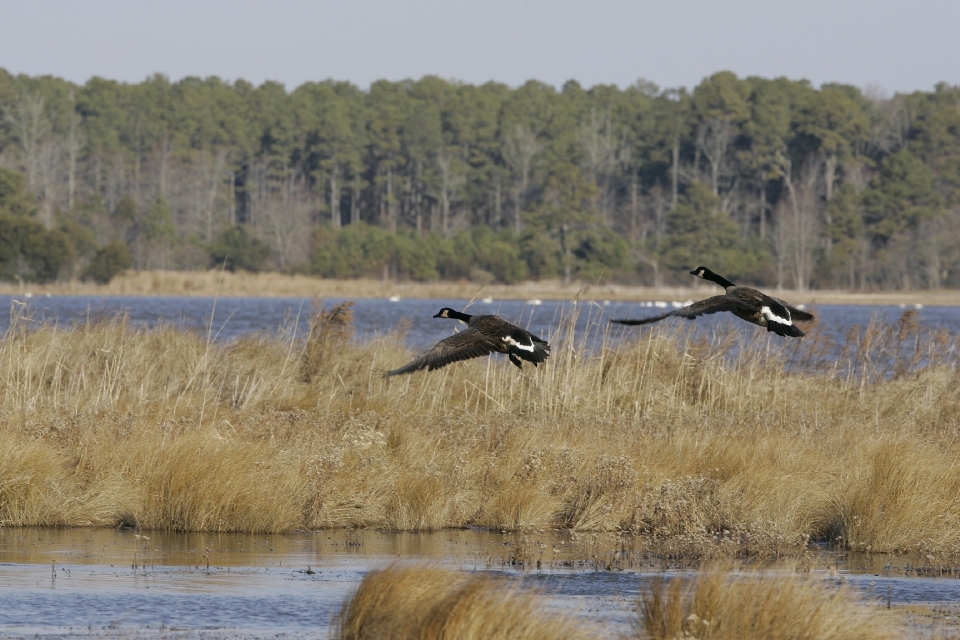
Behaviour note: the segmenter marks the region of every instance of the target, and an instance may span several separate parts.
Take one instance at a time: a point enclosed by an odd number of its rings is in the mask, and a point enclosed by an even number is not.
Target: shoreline
[[[576,282],[566,286],[560,280],[530,281],[512,285],[494,284],[484,285],[468,281],[408,282],[373,279],[344,280],[273,273],[235,273],[215,271],[141,271],[125,273],[104,286],[75,280],[44,285],[0,283],[0,295],[155,296],[233,297],[376,298],[383,297],[469,299],[487,297],[506,299],[645,301],[697,300],[714,294],[717,288],[705,285],[686,287],[652,287],[611,284],[591,284]],[[768,289],[767,292],[795,304],[822,304],[960,306],[960,290],[865,292],[834,290],[793,291]]]

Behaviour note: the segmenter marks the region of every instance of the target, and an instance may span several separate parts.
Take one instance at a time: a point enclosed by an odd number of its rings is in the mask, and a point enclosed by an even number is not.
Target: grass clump
[[[517,581],[483,574],[472,574],[426,567],[394,567],[373,571],[364,578],[355,594],[344,603],[339,618],[335,621],[333,636],[341,640],[549,640],[560,639],[575,640],[600,637],[582,622],[567,615],[547,609],[538,594],[522,588]]]
[[[628,637],[652,640],[695,638],[703,640],[745,640],[774,638],[788,640],[886,640],[902,636],[899,620],[875,604],[860,601],[850,589],[834,582],[790,573],[735,572],[723,565],[714,565],[692,577],[655,578],[651,587],[641,595]],[[601,632],[579,619],[560,612],[544,595],[524,587],[519,580],[489,575],[445,570],[432,567],[395,565],[368,574],[333,622],[333,637],[343,640],[387,639],[507,639],[598,638]]]
[[[702,640],[765,640],[771,638],[786,640],[878,640],[901,637],[893,618],[885,615],[876,607],[859,602],[848,589],[808,577],[754,573],[735,574],[715,566],[692,577],[656,578],[649,592],[640,597],[638,617],[634,625],[636,637],[652,640],[671,640],[679,638],[698,638]]]

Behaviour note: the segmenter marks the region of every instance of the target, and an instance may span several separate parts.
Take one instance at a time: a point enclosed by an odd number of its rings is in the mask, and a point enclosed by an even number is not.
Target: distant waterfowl
[[[430,371],[454,362],[488,355],[495,352],[506,354],[514,365],[522,369],[522,360],[530,362],[536,366],[545,361],[550,354],[550,346],[542,339],[494,315],[472,315],[456,311],[448,307],[444,307],[433,318],[449,318],[459,320],[467,324],[466,329],[440,341],[432,348],[411,362],[397,369],[386,372],[387,376],[399,375],[426,369]]]
[[[725,294],[711,297],[660,315],[641,319],[612,319],[611,322],[627,325],[641,325],[655,322],[671,316],[678,316],[692,320],[701,315],[727,311],[746,321],[760,326],[780,336],[801,337],[805,335],[792,321],[811,321],[815,317],[809,313],[755,289],[736,285],[706,268],[701,266],[689,273],[693,275],[714,282],[725,289]]]

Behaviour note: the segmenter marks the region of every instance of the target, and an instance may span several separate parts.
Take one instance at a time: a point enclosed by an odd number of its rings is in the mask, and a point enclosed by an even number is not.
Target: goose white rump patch
[[[506,343],[514,346],[519,349],[531,352],[535,350],[532,341],[528,344],[523,344],[517,341],[510,336],[503,336],[502,340]]]
[[[768,322],[771,321],[779,323],[785,325],[792,326],[792,321],[788,318],[783,318],[773,313],[771,309],[767,306],[761,306],[761,312],[762,316],[767,319]]]

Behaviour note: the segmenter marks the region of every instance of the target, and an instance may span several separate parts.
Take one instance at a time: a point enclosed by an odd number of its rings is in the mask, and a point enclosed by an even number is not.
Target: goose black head
[[[443,307],[437,314],[432,317],[437,318],[451,318],[456,312],[452,309],[448,307]]]
[[[712,273],[710,270],[703,266],[699,266],[694,270],[689,273],[703,279],[707,279],[707,275]]]

